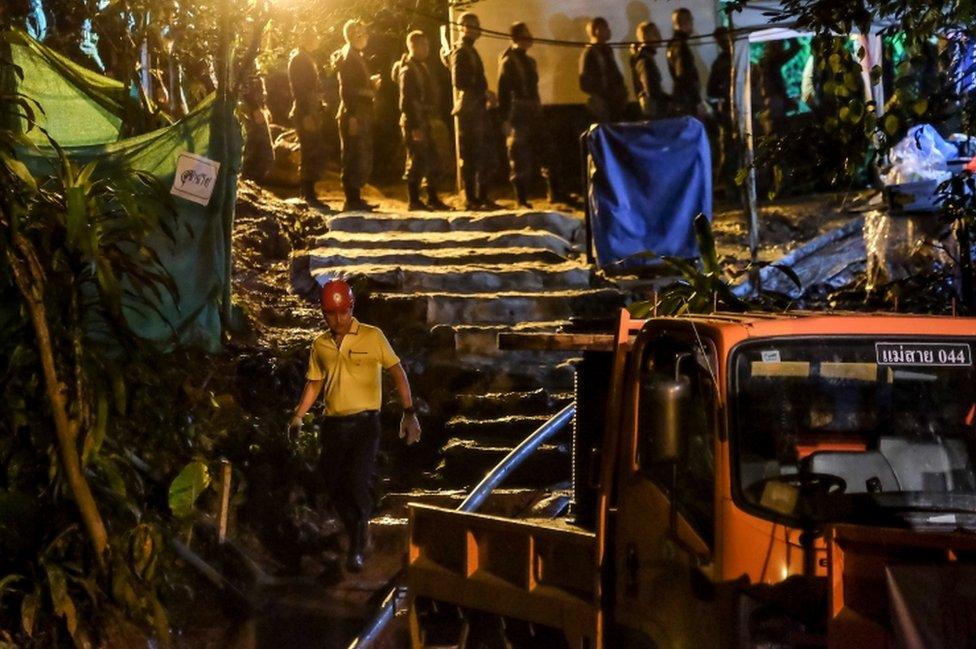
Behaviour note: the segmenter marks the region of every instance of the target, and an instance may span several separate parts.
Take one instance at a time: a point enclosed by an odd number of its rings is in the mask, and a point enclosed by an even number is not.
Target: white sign
[[[209,202],[216,185],[220,163],[198,155],[184,151],[179,154],[173,186],[171,190],[171,194],[202,205],[206,206]]]

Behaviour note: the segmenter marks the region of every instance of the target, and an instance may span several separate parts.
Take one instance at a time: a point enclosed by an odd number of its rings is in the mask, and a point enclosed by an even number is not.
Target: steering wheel
[[[761,498],[767,485],[774,482],[789,485],[797,488],[803,497],[815,495],[825,495],[829,496],[842,494],[846,490],[847,482],[838,475],[808,472],[799,472],[791,474],[783,474],[762,479],[750,484],[745,490],[757,503]]]

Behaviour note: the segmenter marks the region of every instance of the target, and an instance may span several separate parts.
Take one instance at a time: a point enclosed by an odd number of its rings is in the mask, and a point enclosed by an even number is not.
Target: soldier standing
[[[712,34],[719,48],[719,53],[712,65],[706,87],[706,93],[709,101],[713,108],[718,129],[717,146],[718,153],[717,160],[716,188],[724,193],[726,199],[732,199],[736,194],[735,178],[737,169],[734,131],[730,100],[732,40],[727,27],[720,26]]]
[[[318,36],[314,29],[309,27],[302,33],[300,45],[292,54],[288,66],[288,77],[293,100],[290,116],[295,126],[300,146],[300,193],[310,207],[329,208],[316,197],[315,185],[325,165],[326,153],[322,130],[324,121],[319,91],[319,78],[318,69],[312,53],[318,48]]]
[[[435,179],[438,166],[438,158],[431,125],[432,116],[437,109],[434,83],[426,63],[429,55],[429,41],[422,31],[412,31],[406,38],[408,53],[393,66],[393,78],[399,87],[400,124],[407,153],[405,176],[408,184],[409,206],[410,211],[431,209],[444,210],[451,209],[437,196]],[[427,204],[420,199],[420,188],[422,180],[426,180]]]
[[[343,35],[346,43],[338,54],[336,65],[340,96],[339,119],[342,170],[341,179],[345,196],[344,211],[357,210],[369,211],[377,207],[362,200],[361,190],[370,177],[372,166],[372,139],[373,99],[380,80],[379,75],[371,75],[362,52],[368,42],[368,34],[364,24],[358,20],[350,20],[343,26]]]
[[[662,76],[655,60],[657,45],[662,39],[661,34],[655,23],[645,21],[638,26],[636,34],[639,44],[632,45],[631,66],[634,87],[640,107],[642,116],[647,119],[655,119],[666,117],[669,112],[670,97],[662,90]]]
[[[485,143],[488,132],[488,108],[496,102],[494,94],[488,90],[482,59],[473,45],[481,34],[480,20],[476,14],[467,12],[460,16],[459,22],[462,38],[450,52],[449,62],[456,99],[452,113],[457,119],[462,178],[464,186],[466,209],[499,209],[498,205],[489,199],[487,193],[488,179],[487,154]]]
[[[667,47],[667,58],[669,70],[673,81],[672,93],[673,111],[676,115],[698,116],[700,112],[701,96],[701,84],[693,53],[688,43],[689,38],[693,32],[693,16],[688,8],[678,8],[672,14],[673,37]]]
[[[594,17],[587,25],[587,32],[590,42],[584,50],[580,60],[579,82],[581,90],[588,95],[587,108],[593,122],[614,122],[622,119],[627,104],[627,92],[622,74],[618,66],[612,48],[607,44],[612,34],[608,23],[604,17]]]
[[[528,198],[528,188],[533,178],[536,160],[540,152],[541,104],[538,88],[539,80],[536,61],[527,52],[533,44],[533,38],[526,24],[522,22],[516,22],[510,27],[511,44],[501,56],[498,86],[499,108],[505,134],[510,168],[510,178],[515,189],[518,203],[521,207],[531,208]],[[548,169],[543,169],[543,175],[549,179]]]

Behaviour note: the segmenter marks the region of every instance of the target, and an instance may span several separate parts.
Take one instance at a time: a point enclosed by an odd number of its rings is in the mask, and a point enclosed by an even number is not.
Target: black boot
[[[361,572],[364,566],[364,558],[368,525],[367,521],[361,521],[352,527],[349,534],[349,545],[346,564],[347,571],[356,573]]]
[[[476,210],[480,209],[480,203],[477,195],[476,186],[476,179],[474,174],[463,174],[463,180],[465,199],[465,210]]]
[[[490,211],[503,209],[496,203],[488,197],[487,187],[483,184],[479,184],[478,202],[481,207],[481,209]]]
[[[428,186],[427,193],[427,204],[430,209],[441,211],[450,211],[451,207],[442,201],[437,194],[436,190]]]
[[[567,205],[577,209],[580,205],[576,200],[561,188],[549,177],[546,178],[547,186],[547,199],[552,204],[558,204]]]
[[[347,188],[345,191],[345,203],[343,207],[343,211],[371,211],[375,207],[362,200],[359,189]]]
[[[408,208],[409,211],[428,211],[429,209],[427,205],[420,199],[420,185],[419,181],[410,181],[408,184],[408,197],[409,201]]]
[[[315,185],[314,181],[303,181],[301,184],[301,195],[309,207],[320,209],[328,209],[327,205],[318,199],[315,189]]]
[[[532,205],[528,201],[526,188],[523,182],[515,181],[514,186],[518,205],[527,209],[532,209]]]

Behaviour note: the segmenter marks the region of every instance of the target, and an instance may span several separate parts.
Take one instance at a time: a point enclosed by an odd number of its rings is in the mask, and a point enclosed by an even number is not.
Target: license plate
[[[876,347],[876,361],[878,365],[891,366],[915,366],[971,367],[972,363],[971,345],[967,343],[887,342],[877,342]]]

